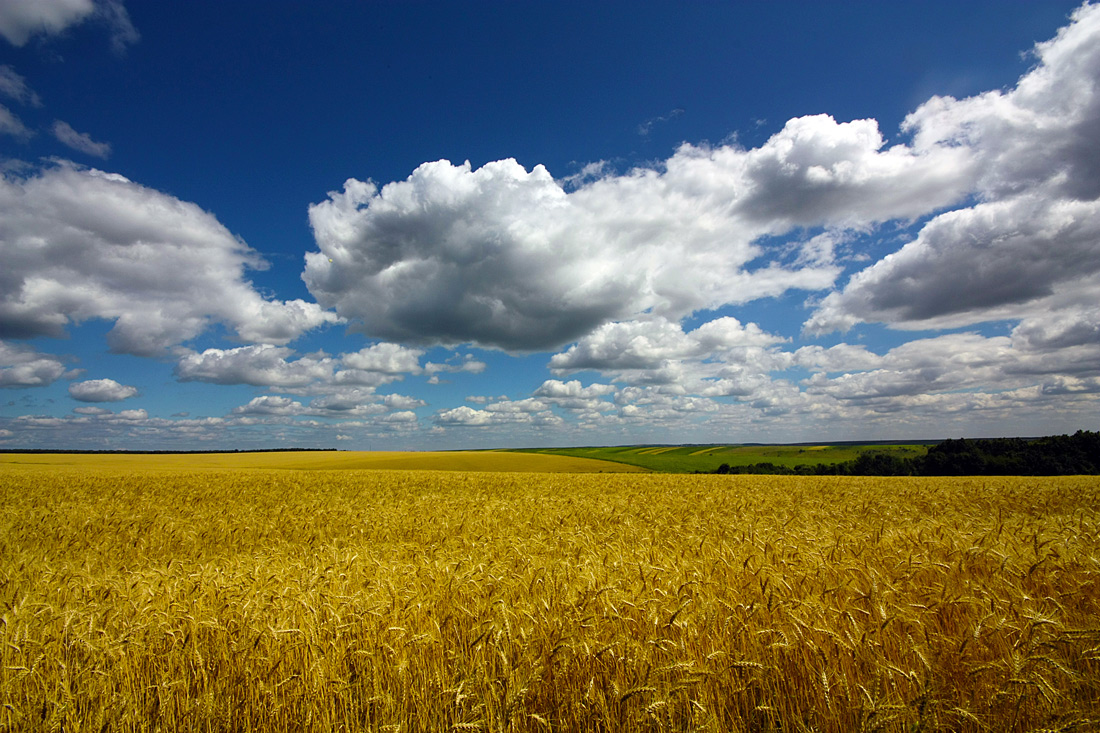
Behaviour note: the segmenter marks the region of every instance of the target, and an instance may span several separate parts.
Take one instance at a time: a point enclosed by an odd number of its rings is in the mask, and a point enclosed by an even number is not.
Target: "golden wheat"
[[[1009,731],[1095,729],[1100,718],[1100,484],[1095,478],[897,479],[366,471],[42,469],[8,465],[0,473],[0,724],[9,730],[686,731]]]

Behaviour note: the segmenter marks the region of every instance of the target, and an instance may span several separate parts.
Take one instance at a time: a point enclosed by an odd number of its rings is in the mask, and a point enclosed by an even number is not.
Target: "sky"
[[[192,449],[309,448],[405,450],[657,443],[765,443],[1048,435],[1100,429],[1100,6],[1044,0],[881,2],[469,2],[0,0],[0,449]]]

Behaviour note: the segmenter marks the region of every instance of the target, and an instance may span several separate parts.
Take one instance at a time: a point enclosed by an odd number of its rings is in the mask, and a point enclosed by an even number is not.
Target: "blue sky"
[[[301,446],[376,450],[675,442],[776,442],[1032,435],[1100,429],[1100,7],[1064,2],[782,3],[250,3],[95,0],[0,1],[0,448],[198,449]]]

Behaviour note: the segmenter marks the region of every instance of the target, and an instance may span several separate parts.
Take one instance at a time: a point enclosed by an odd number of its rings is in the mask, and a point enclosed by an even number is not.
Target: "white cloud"
[[[581,338],[607,323],[648,314],[675,321],[696,310],[778,295],[790,290],[829,288],[838,272],[826,241],[810,240],[795,264],[784,264],[786,249],[764,247],[761,236],[788,233],[797,226],[863,226],[895,217],[920,215],[951,202],[965,190],[964,157],[942,146],[920,155],[900,145],[885,150],[874,120],[839,124],[829,117],[818,116],[794,120],[758,150],[683,146],[658,170],[636,170],[624,176],[607,176],[567,193],[541,165],[528,171],[513,160],[496,161],[476,170],[442,161],[420,165],[408,179],[381,187],[351,179],[327,201],[310,207],[310,220],[321,252],[307,254],[304,279],[319,302],[355,322],[353,327],[378,337],[433,343],[472,343],[514,350],[548,349]]]
[[[1037,350],[1028,337],[1034,335],[1018,328],[1009,336],[987,337],[974,333],[949,334],[907,342],[874,359],[850,351],[849,365],[862,361],[862,368],[854,368],[832,377],[821,370],[803,382],[808,395],[827,397],[879,412],[893,412],[913,406],[940,404],[961,400],[960,394],[970,394],[971,404],[993,404],[995,395],[1038,389],[1033,401],[1069,392],[1087,393],[1092,382],[1100,373],[1100,340],[1053,349],[1043,347]],[[834,372],[839,364],[832,364],[830,370]]]
[[[371,345],[355,352],[332,356],[322,353],[299,355],[290,348],[265,344],[223,349],[214,348],[184,354],[179,358],[174,372],[181,381],[200,381],[221,384],[245,384],[263,387],[275,387],[301,394],[324,394],[329,399],[360,404],[362,395],[373,395],[374,388],[403,379],[407,375],[436,374],[440,365],[420,365],[421,350],[384,342]],[[460,365],[446,368],[454,371],[469,363],[469,358]]]
[[[69,393],[72,398],[84,402],[113,402],[125,400],[138,394],[138,390],[134,386],[123,385],[112,379],[97,379],[69,384]]]
[[[105,159],[109,157],[111,152],[111,145],[107,143],[94,141],[88,134],[80,133],[73,129],[66,121],[55,120],[51,128],[51,132],[58,141],[75,150],[94,157]]]
[[[963,151],[941,146],[918,151],[901,144],[883,149],[885,142],[874,119],[837,123],[826,114],[792,119],[762,147],[742,154],[746,188],[734,205],[743,216],[763,223],[771,231],[781,231],[792,226],[834,225],[858,227],[895,218],[914,218],[951,203],[968,191],[972,174],[970,161]],[[737,155],[724,148],[725,156]]]
[[[261,396],[253,399],[246,405],[234,408],[233,414],[270,415],[301,415],[304,411],[303,405],[299,402],[286,397],[278,396]]]
[[[46,386],[62,378],[72,378],[78,372],[68,370],[60,360],[53,356],[39,353],[33,349],[0,341],[0,387],[9,388],[20,388]]]
[[[1029,349],[1038,350],[1061,349],[1083,345],[1093,345],[1100,344],[1100,305],[1094,303],[1064,308],[1054,312],[1038,312],[1024,319],[1013,331],[1013,336]]]
[[[100,0],[97,10],[97,14],[109,28],[112,50],[117,54],[123,54],[128,46],[138,42],[140,38],[140,34],[133,25],[128,13],[121,0]]]
[[[175,346],[178,379],[262,387],[283,393],[259,396],[219,418],[161,420],[140,411],[78,406],[71,417],[0,418],[0,437],[34,432],[57,444],[80,429],[108,438],[146,436],[207,440],[246,435],[312,436],[320,441],[417,430],[424,399],[376,391],[411,374],[437,383],[444,374],[488,369],[473,353],[425,364],[425,344],[471,344],[517,351],[557,348],[548,365],[552,375],[526,397],[469,396],[469,406],[434,410],[432,437],[478,427],[478,441],[599,441],[729,436],[787,440],[826,433],[839,438],[942,436],[945,429],[993,434],[1005,425],[1095,424],[1100,368],[1100,6],[1084,6],[1054,40],[1036,47],[1036,65],[1015,87],[963,99],[934,97],[907,117],[900,144],[886,139],[875,120],[838,121],[824,114],[795,118],[759,147],[683,145],[667,160],[619,175],[600,162],[556,182],[545,168],[504,160],[482,166],[425,163],[404,179],[382,186],[353,179],[309,211],[318,251],[307,255],[303,277],[315,297],[371,336],[395,339],[342,354],[301,354],[284,346],[308,329],[337,320],[314,302],[264,300],[247,281],[247,269],[264,266],[255,252],[199,208],[107,173],[66,166],[3,181],[0,196],[0,336],[58,335],[67,325],[98,317],[113,321],[112,349],[153,355]],[[687,316],[790,292],[831,290],[844,264],[870,257],[857,249],[875,229],[907,231],[916,220],[920,231],[892,254],[856,273],[839,292],[815,295],[805,331],[815,333],[873,321],[904,329],[957,329],[997,320],[1007,323],[978,332],[933,335],[885,351],[858,344],[791,346],[784,338],[733,318],[715,318],[689,330]],[[0,385],[28,387],[76,377],[59,358],[0,343]],[[191,352],[178,347],[218,323],[250,346]],[[0,65],[0,95],[21,105],[36,105],[34,93],[14,70]],[[25,138],[32,134],[12,112],[0,107],[0,132]],[[565,376],[587,371],[601,375],[589,384]],[[117,3],[99,3],[100,19],[123,7]],[[84,135],[85,152],[106,151]]]
[[[24,77],[19,74],[9,65],[0,65],[0,94],[15,100],[19,103],[39,108],[42,104],[40,97],[29,87]]]
[[[544,412],[548,410],[549,405],[545,402],[535,398],[528,398],[520,400],[504,400],[487,405],[485,411],[497,414],[516,415],[536,413]]]
[[[388,414],[380,419],[385,423],[391,425],[408,425],[417,423],[418,419],[415,413],[410,411],[399,411]]]
[[[106,408],[90,406],[81,406],[73,409],[73,412],[79,415],[94,416],[104,416],[113,414],[113,412]]]
[[[1003,201],[990,202],[943,214],[928,223],[913,242],[853,276],[844,290],[826,297],[805,327],[812,333],[848,328],[860,321],[884,321],[896,328],[926,329],[959,327],[987,321],[1023,318],[1030,314],[1100,300],[1100,200],[1087,201],[1051,199],[1041,194],[1025,194]]]
[[[24,124],[20,118],[4,105],[0,105],[0,135],[8,135],[20,141],[25,141],[30,139],[34,133],[28,128]]]
[[[293,360],[288,359],[295,353],[292,349],[266,344],[228,349],[207,349],[200,353],[189,353],[180,358],[176,367],[176,375],[182,381],[200,381],[221,384],[244,384],[269,387],[304,387],[312,384],[331,380],[336,363],[333,359],[322,354],[306,355]]]
[[[835,346],[827,348],[816,345],[810,345],[799,348],[793,354],[793,364],[804,368],[826,372],[836,372],[854,370],[865,370],[875,368],[881,364],[882,357],[868,350],[866,346],[842,343]]]
[[[980,200],[972,206],[941,214],[926,224],[912,243],[853,276],[844,289],[826,297],[804,327],[810,334],[845,329],[861,321],[881,321],[893,327],[917,329],[959,327],[993,320],[1034,318],[1053,313],[1063,322],[1083,306],[1100,301],[1100,145],[1100,9],[1100,5],[1086,5],[1074,12],[1073,21],[1050,41],[1036,45],[1038,64],[1007,91],[993,91],[963,100],[936,96],[908,117],[904,127],[913,134],[913,148],[927,155],[946,149],[968,158],[975,174],[971,190]]]
[[[55,35],[94,17],[106,25],[111,35],[112,50],[119,53],[125,50],[126,46],[137,42],[140,36],[134,27],[121,0],[60,0],[6,0],[0,4],[0,34],[15,46],[21,47],[31,38],[37,35]]]
[[[551,358],[549,365],[552,372],[559,375],[587,369],[603,371],[656,370],[672,361],[688,359],[699,359],[733,350],[756,349],[767,348],[784,340],[764,332],[755,324],[742,325],[736,318],[722,317],[705,323],[692,332],[685,333],[680,324],[663,319],[605,324],[562,353],[556,354]]]
[[[505,426],[518,427],[560,427],[564,425],[564,421],[550,410],[548,404],[538,399],[530,398],[522,400],[505,400],[490,403],[482,410],[463,405],[456,408],[438,411],[433,417],[434,424],[439,427],[500,427]]]
[[[422,350],[405,347],[397,344],[383,342],[374,344],[359,351],[343,355],[340,361],[345,369],[354,369],[391,375],[420,373],[421,369],[419,359],[424,354]]]
[[[124,177],[65,164],[45,170],[26,180],[6,177],[0,183],[0,253],[6,266],[0,273],[0,336],[23,338],[38,335],[60,336],[67,324],[98,318],[115,321],[107,339],[113,351],[153,356],[199,335],[213,323],[223,323],[243,340],[283,344],[312,328],[339,320],[313,303],[265,300],[245,278],[246,269],[266,267],[259,255],[199,207],[129,181]]]
[[[493,413],[468,407],[464,405],[456,408],[441,411],[435,415],[434,421],[438,426],[484,427],[493,424],[494,420]]]
[[[614,394],[618,390],[612,385],[594,383],[584,387],[579,380],[572,380],[565,382],[555,379],[546,380],[533,394],[534,397],[567,410],[589,412],[600,412],[610,408],[610,404],[603,398]]]
[[[95,11],[94,0],[7,0],[0,4],[0,34],[16,47],[23,46],[30,37],[39,33],[48,34],[57,34],[67,27],[85,20]]]
[[[945,147],[968,150],[980,172],[978,188],[986,197],[1003,197],[1040,186],[1049,186],[1061,197],[1091,200],[1100,196],[1100,153],[1094,143],[1100,134],[1100,5],[1084,5],[1074,12],[1071,23],[1058,31],[1055,38],[1036,45],[1034,53],[1039,63],[1021,78],[1013,90],[992,91],[966,99],[935,97],[907,117],[905,127],[914,133],[914,146],[925,151]]]
[[[143,421],[149,418],[147,411],[144,409],[130,409],[128,410],[123,410],[115,414],[115,419],[126,421]]]
[[[591,333],[606,323],[651,315],[676,321],[693,312],[782,294],[792,289],[816,290],[831,287],[838,272],[830,249],[837,235],[808,240],[792,263],[786,246],[766,245],[768,235],[788,235],[798,227],[864,228],[890,219],[921,216],[955,201],[968,191],[976,174],[966,153],[943,145],[918,151],[903,145],[886,146],[874,119],[839,123],[827,115],[796,118],[758,149],[684,145],[658,168],[590,179],[604,169],[588,168],[565,189],[542,165],[528,171],[514,160],[495,161],[478,169],[443,161],[422,164],[406,179],[381,187],[351,178],[326,201],[310,207],[310,219],[320,252],[307,254],[304,279],[319,302],[353,321],[353,327],[377,337],[433,343],[471,343],[513,350],[553,349]]]
[[[445,363],[437,363],[429,362],[424,365],[424,373],[434,375],[441,373],[463,373],[479,374],[483,372],[487,369],[487,364],[477,358],[472,354],[467,353],[464,356],[454,355],[453,359]]]
[[[425,401],[420,399],[398,394],[388,394],[383,396],[382,400],[384,405],[389,409],[406,411],[414,408],[427,406]]]

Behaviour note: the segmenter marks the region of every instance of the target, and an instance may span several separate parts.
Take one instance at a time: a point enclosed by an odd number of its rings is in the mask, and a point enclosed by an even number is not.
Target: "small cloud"
[[[32,37],[38,34],[54,35],[62,32],[65,28],[83,21],[95,11],[94,0],[34,0],[29,2],[0,2],[0,34],[16,47],[22,47]]]
[[[0,65],[0,94],[15,100],[20,103],[34,107],[41,107],[42,103],[39,97],[27,84],[25,79],[10,66],[6,65]]]
[[[133,25],[122,0],[23,0],[0,2],[0,35],[17,47],[22,47],[33,37],[38,35],[53,36],[61,34],[68,28],[92,19],[106,26],[110,35],[112,50],[116,53],[122,54],[128,45],[135,43],[140,39],[140,35]]]
[[[94,141],[88,134],[78,132],[67,123],[57,119],[52,126],[52,132],[56,139],[70,148],[86,154],[104,159],[108,158],[111,153],[111,147],[109,143],[99,142]]]
[[[113,402],[125,400],[138,394],[138,390],[134,387],[121,384],[111,379],[98,379],[75,383],[69,385],[69,393],[72,398],[84,402]]]
[[[110,32],[112,51],[120,56],[125,53],[127,46],[137,43],[140,39],[140,35],[133,25],[126,9],[120,0],[106,0],[98,6],[97,14],[107,25]]]
[[[573,189],[579,188],[584,185],[600,179],[607,175],[609,165],[607,161],[601,160],[600,161],[592,162],[586,164],[577,172],[562,179],[563,186]]]
[[[35,133],[25,126],[19,117],[12,112],[4,105],[0,105],[0,135],[9,135],[22,142],[29,140]]]
[[[114,414],[111,410],[102,407],[86,406],[73,408],[73,412],[77,414],[89,416],[104,416]]]
[[[637,130],[638,134],[643,137],[648,137],[650,133],[655,125],[662,124],[679,117],[683,115],[685,110],[681,108],[676,108],[664,115],[651,118],[638,125]]]

